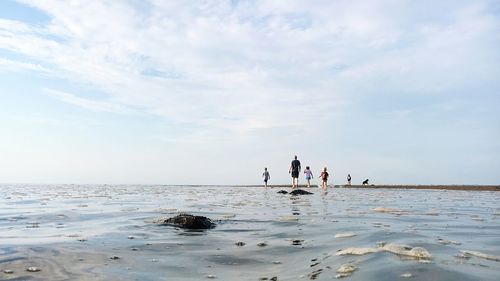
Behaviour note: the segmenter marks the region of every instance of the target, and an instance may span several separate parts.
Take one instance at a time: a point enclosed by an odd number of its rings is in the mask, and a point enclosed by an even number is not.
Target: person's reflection
[[[321,200],[323,208],[323,215],[327,215],[328,213],[328,192],[326,188],[325,190],[324,190],[320,192]]]

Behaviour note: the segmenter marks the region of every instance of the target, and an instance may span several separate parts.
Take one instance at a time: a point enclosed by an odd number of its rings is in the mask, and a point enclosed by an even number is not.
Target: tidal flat
[[[282,188],[231,186],[93,185],[0,185],[0,280],[330,280],[334,279],[355,280],[498,280],[500,267],[500,191],[487,191],[374,188],[310,188],[311,195],[293,195],[277,193]],[[214,228],[205,230],[188,230],[157,223],[181,213],[205,216],[217,224]]]

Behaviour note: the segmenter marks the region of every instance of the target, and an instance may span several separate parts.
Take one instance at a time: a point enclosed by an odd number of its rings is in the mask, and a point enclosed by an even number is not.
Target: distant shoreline
[[[375,188],[398,189],[420,189],[455,190],[460,190],[481,191],[500,191],[500,185],[364,185],[366,186],[360,185],[337,185],[334,187],[351,188]]]
[[[329,188],[338,188],[379,189],[412,189],[435,190],[458,190],[481,191],[500,191],[500,185],[462,185],[458,184],[442,185],[413,185],[409,184],[405,185],[401,184],[400,185],[394,184],[382,184],[376,185],[372,184],[368,185],[348,185],[342,184],[340,185],[328,185]],[[40,185],[75,186],[75,185],[88,186],[99,186],[103,187],[110,186],[126,186],[130,185],[149,186],[166,186],[189,187],[237,187],[260,188],[265,186],[262,184],[238,184],[234,185],[228,184],[223,185],[209,184],[206,185],[202,184],[187,184],[183,185],[169,184],[31,184],[33,183],[25,184],[16,183],[10,184],[1,183],[0,186],[5,185],[31,185],[35,186]],[[275,184],[273,185],[268,185],[268,188],[291,188],[291,184]],[[311,184],[311,189],[321,188],[316,184]],[[307,185],[301,184],[300,183],[299,188],[308,188]]]
[[[375,185],[369,184],[371,185],[334,185],[335,188],[343,188],[378,189],[421,189],[444,190],[459,190],[482,191],[500,191],[500,185]],[[268,185],[269,188],[290,188],[292,185]],[[248,187],[263,187],[263,185],[241,185]],[[307,188],[307,185],[299,185],[300,188]],[[318,185],[311,185],[311,188],[318,188]],[[328,187],[332,187],[331,185]]]

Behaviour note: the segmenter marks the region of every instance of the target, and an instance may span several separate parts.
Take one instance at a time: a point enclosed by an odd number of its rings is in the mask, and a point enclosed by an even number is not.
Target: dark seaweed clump
[[[209,229],[214,228],[216,224],[212,222],[209,218],[202,216],[196,216],[189,214],[179,214],[177,216],[163,220],[163,224],[189,229]]]
[[[292,191],[289,193],[292,195],[309,195],[314,193],[312,193],[301,189],[297,189]]]

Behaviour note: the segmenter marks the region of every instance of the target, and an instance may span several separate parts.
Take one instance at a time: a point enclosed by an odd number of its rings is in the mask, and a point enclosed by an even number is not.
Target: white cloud
[[[17,60],[13,60],[2,58],[0,56],[0,69],[4,68],[5,69],[9,71],[20,71],[27,70],[41,72],[50,73],[50,70],[43,66],[39,64],[35,63],[18,61]]]
[[[27,25],[18,21],[11,20],[0,18],[0,32],[3,33],[6,31],[17,32],[24,32],[31,31],[31,28]]]
[[[27,4],[47,14],[51,21],[34,24],[0,18],[0,71],[30,71],[44,74],[33,85],[47,81],[42,93],[62,102],[97,112],[133,114],[133,118],[104,118],[102,114],[80,116],[72,111],[44,113],[36,98],[27,102],[23,97],[7,97],[6,102],[20,107],[2,111],[5,137],[0,138],[5,154],[2,171],[9,175],[16,172],[11,163],[18,164],[17,174],[38,173],[42,179],[58,178],[72,181],[74,176],[82,181],[125,181],[169,183],[219,183],[224,179],[234,183],[253,182],[264,164],[272,170],[274,180],[288,182],[286,161],[295,153],[312,167],[329,166],[336,176],[348,173],[367,176],[375,181],[442,183],[446,181],[495,182],[498,148],[498,114],[494,107],[498,102],[500,63],[500,21],[496,1],[245,1],[77,1],[22,0]],[[15,93],[15,85],[0,88],[0,97]],[[464,170],[473,171],[474,177],[463,176]],[[145,114],[162,118],[143,118]],[[45,80],[47,74],[58,78]]]
[[[77,82],[91,83],[99,92],[107,93],[109,102],[96,101],[51,90],[51,95],[63,101],[98,111],[123,112],[125,108],[140,108],[147,113],[161,116],[173,122],[181,122],[242,134],[260,129],[282,127],[299,129],[318,120],[331,118],[355,97],[379,91],[397,91],[410,88],[422,93],[447,92],[471,81],[478,83],[499,73],[498,56],[494,43],[500,42],[499,36],[492,36],[499,28],[498,18],[488,12],[488,0],[464,6],[452,2],[436,5],[436,12],[425,3],[407,5],[391,1],[311,1],[241,1],[234,5],[227,1],[188,2],[184,1],[149,1],[136,8],[123,1],[26,1],[22,2],[46,12],[52,19],[43,29],[14,21],[0,21],[0,47],[27,56],[50,66],[53,75]],[[470,75],[468,68],[480,71],[468,82],[462,80]],[[36,65],[16,64],[20,67],[36,69]],[[4,60],[3,64],[16,65],[13,61]],[[448,13],[446,17],[433,17],[444,12]],[[289,115],[299,116],[298,121]],[[428,13],[428,19],[421,18]]]
[[[77,106],[90,110],[98,112],[124,113],[133,113],[134,111],[128,108],[126,108],[118,104],[110,102],[93,100],[82,98],[72,94],[51,89],[46,89],[45,91],[47,95],[57,99],[64,102]]]

